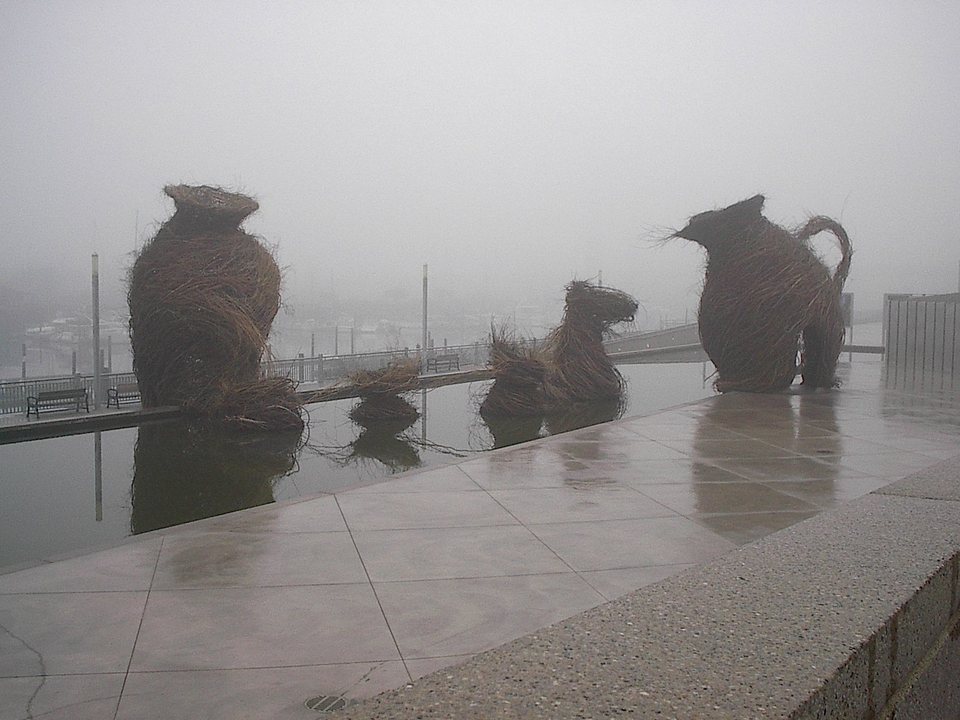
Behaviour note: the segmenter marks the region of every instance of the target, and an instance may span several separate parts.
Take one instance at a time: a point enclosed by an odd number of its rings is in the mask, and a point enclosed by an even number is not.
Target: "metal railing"
[[[98,394],[93,376],[81,375],[36,378],[14,381],[0,382],[0,414],[8,414],[25,413],[27,408],[27,398],[31,396],[36,397],[40,392],[70,389],[86,389],[91,407],[93,407],[97,396],[101,398],[101,405],[106,405],[107,389],[125,383],[136,383],[136,376],[131,372],[105,374],[101,375],[101,386]]]
[[[299,383],[331,384],[359,370],[374,370],[384,368],[391,362],[403,358],[420,358],[420,349],[405,349],[335,356],[299,357],[292,359],[270,360],[261,363],[261,372],[266,377],[288,377]],[[107,390],[121,384],[138,382],[133,372],[102,374],[100,390],[98,394],[93,376],[80,374],[67,376],[30,378],[22,380],[0,381],[0,414],[26,413],[27,398],[43,391],[86,388],[92,407],[99,395],[101,407],[106,405]],[[433,347],[426,352],[428,358],[440,355],[458,355],[461,367],[486,364],[489,354],[489,344],[477,342],[466,345]]]
[[[934,296],[912,296],[890,295],[885,298],[884,327],[885,378],[888,386],[907,389],[954,390],[960,389],[960,304],[960,294]]]
[[[396,360],[421,357],[419,349],[404,349],[334,356],[305,357],[301,355],[293,359],[271,360],[262,363],[262,371],[266,377],[288,377],[300,383],[307,382],[323,385],[342,379],[357,371],[383,369]],[[489,356],[489,344],[477,342],[469,345],[446,346],[430,348],[427,352],[427,359],[441,355],[456,355],[459,359],[461,366],[476,365],[485,365]]]

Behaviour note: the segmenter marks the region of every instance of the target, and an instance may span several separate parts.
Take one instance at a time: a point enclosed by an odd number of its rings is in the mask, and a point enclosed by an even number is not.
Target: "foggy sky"
[[[882,293],[956,291],[960,243],[960,5],[954,2],[730,2],[548,1],[185,2],[0,0],[0,281],[59,264],[88,299],[90,253],[99,252],[105,292],[117,292],[132,253],[173,210],[162,185],[179,182],[225,186],[257,196],[262,208],[246,225],[275,245],[286,274],[285,296],[294,306],[321,289],[356,295],[401,286],[418,292],[421,265],[429,262],[432,287],[506,306],[540,297],[560,298],[568,280],[596,276],[635,295],[646,305],[682,310],[697,305],[703,265],[702,252],[686,242],[655,243],[695,213],[764,192],[770,220],[795,226],[812,214],[827,214],[843,222],[856,249],[847,290],[856,293],[858,307],[880,307]]]

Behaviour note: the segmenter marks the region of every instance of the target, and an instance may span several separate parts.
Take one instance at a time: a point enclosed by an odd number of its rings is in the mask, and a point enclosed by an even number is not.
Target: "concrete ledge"
[[[662,718],[795,718],[956,717],[960,711],[960,690],[956,681],[960,667],[960,503],[960,456],[883,489],[782,531],[713,562],[641,590],[394,691],[348,708],[336,716],[354,718],[603,718],[619,716]]]
[[[89,413],[34,420],[23,419],[19,422],[0,425],[0,445],[16,442],[71,435],[136,426],[143,423],[180,417],[181,412],[180,408],[166,406],[146,409],[136,408],[117,410],[96,410]]]

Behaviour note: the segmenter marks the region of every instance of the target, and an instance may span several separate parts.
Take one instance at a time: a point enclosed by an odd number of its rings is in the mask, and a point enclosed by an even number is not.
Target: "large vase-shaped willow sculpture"
[[[253,198],[206,186],[166,186],[165,193],[173,199],[177,210],[142,249],[129,276],[130,332],[134,363],[144,407],[177,405],[194,414],[224,421],[245,429],[285,429],[304,425],[293,383],[285,379],[261,379],[260,366],[272,322],[280,306],[280,271],[271,253],[259,239],[240,228],[242,221],[259,207]]]

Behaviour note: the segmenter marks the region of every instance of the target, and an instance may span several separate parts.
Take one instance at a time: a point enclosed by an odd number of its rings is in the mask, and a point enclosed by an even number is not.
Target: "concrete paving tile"
[[[377,592],[404,659],[423,658],[481,652],[602,603],[604,598],[574,573],[493,578],[419,581],[376,584]]]
[[[882,439],[883,441],[899,449],[926,454],[930,451],[944,451],[953,449],[955,455],[960,444],[960,433],[949,435],[941,433],[905,434],[901,433],[895,437]]]
[[[554,447],[572,462],[565,462],[564,470],[579,469],[581,465],[588,466],[596,462],[625,459],[619,449],[624,445],[643,440],[636,435],[625,431],[626,439],[610,437],[603,441],[585,440],[571,440],[561,443],[557,443]]]
[[[660,581],[695,566],[691,564],[679,564],[677,565],[665,565],[592,571],[588,571],[580,573],[585,580],[609,601],[635,590]]]
[[[778,420],[761,423],[749,424],[743,423],[735,429],[740,439],[749,438],[765,441],[769,438],[794,438],[799,436],[814,437],[832,436],[840,434],[837,427],[804,422],[792,415]],[[695,437],[699,438],[699,433],[694,433]]]
[[[786,480],[775,482],[768,486],[778,491],[801,499],[821,509],[831,509],[842,503],[864,495],[889,485],[892,479],[872,476],[863,476],[851,477],[847,476],[828,479]]]
[[[510,526],[458,528],[441,528],[355,532],[354,538],[372,582],[448,578],[466,578],[545,573],[569,572],[569,568],[523,526]]]
[[[268,718],[280,720],[316,720],[324,715],[303,705],[307,699],[322,695],[342,696],[348,699],[366,698],[407,683],[410,677],[400,660],[378,663],[353,663],[295,667],[173,672],[129,673],[116,720],[155,720],[159,718],[203,718],[207,720],[236,720],[240,718]]]
[[[98,592],[92,593],[21,594],[0,596],[0,677],[43,674],[110,673],[125,671],[130,659],[147,596],[147,592]]]
[[[743,458],[759,458],[790,457],[796,455],[789,451],[761,441],[751,439],[733,440],[701,440],[694,438],[684,440],[664,440],[663,443],[698,459]]]
[[[890,418],[868,417],[859,418],[855,421],[845,421],[842,425],[842,433],[847,436],[874,441],[882,441],[899,437],[911,437],[917,432],[917,428],[914,424],[897,421]]]
[[[717,481],[732,481],[742,479],[711,464],[697,462],[691,458],[685,457],[680,459],[670,460],[625,462],[620,465],[619,473],[624,485],[637,488],[652,483],[663,483],[674,482],[683,483],[690,482],[696,475],[701,477],[701,481],[709,481],[709,477]]]
[[[152,591],[130,668],[135,671],[205,669],[225,669],[393,660],[399,657],[372,590],[368,584],[276,588],[238,588],[195,590]]]
[[[937,459],[915,453],[905,452],[871,455],[849,455],[825,456],[821,459],[825,462],[833,463],[840,467],[858,471],[870,475],[895,479],[938,463]]]
[[[706,403],[700,404],[709,410],[744,411],[748,412],[759,408],[780,410],[795,405],[798,401],[798,397],[785,393],[762,394],[739,392],[732,392],[715,396]]]
[[[836,423],[838,416],[842,416],[843,410],[843,406],[838,402],[830,403],[807,402],[806,399],[803,399],[794,405],[794,411],[797,418],[806,423],[811,423],[818,422],[830,424]]]
[[[800,438],[820,438],[843,437],[835,426],[827,426],[810,423],[789,421],[768,426],[743,427],[739,431],[740,437],[748,437],[775,444],[787,442]]]
[[[654,518],[574,523],[558,523],[530,526],[531,530],[566,562],[577,571],[584,571],[659,565],[672,565],[704,562],[734,548],[733,544],[689,519],[681,517]]]
[[[544,442],[560,452],[576,452],[585,445],[611,445],[623,440],[633,439],[635,435],[618,422],[608,422],[545,438]]]
[[[372,493],[362,494],[345,494],[338,497],[344,516],[351,531],[442,527],[464,527],[506,525],[516,524],[516,520],[484,492],[421,492],[405,494]]]
[[[702,408],[696,408],[697,416],[701,421],[708,421],[734,431],[747,431],[751,428],[784,424],[793,422],[793,417],[789,406],[773,411],[761,409],[746,409],[730,411],[715,408],[705,403]]]
[[[388,478],[381,482],[345,491],[350,494],[383,493],[409,493],[447,491],[481,491],[480,487],[457,465],[449,465],[432,470],[427,470],[394,478]]]
[[[711,483],[717,483],[744,482],[744,477],[721,466],[723,462],[722,460],[705,460],[692,463],[689,478],[689,482],[698,484]],[[642,492],[643,486],[637,486]],[[752,461],[742,461],[748,463]]]
[[[744,478],[766,482],[774,482],[794,480],[810,480],[817,479],[830,480],[842,477],[867,477],[866,473],[839,466],[835,462],[808,457],[799,456],[790,458],[748,459],[718,459],[711,462],[722,468]]]
[[[588,468],[585,464],[572,461],[568,456],[552,451],[543,451],[531,454],[523,448],[512,453],[497,453],[459,464],[460,468],[483,489],[506,489],[516,487],[551,487],[562,486],[568,477],[576,477]]]
[[[346,531],[346,526],[334,496],[327,495],[303,501],[279,504],[270,504],[202,521],[183,528],[180,532],[204,532],[217,531],[286,533],[307,532]]]
[[[67,675],[36,677],[0,678],[0,718],[7,720],[24,720],[33,718],[47,720],[101,720],[114,717],[124,680],[124,673],[108,674]]]
[[[106,550],[65,560],[38,566],[21,571],[0,575],[0,594],[17,593],[116,591],[149,590],[162,540],[158,537],[130,543]]]
[[[697,515],[696,521],[727,540],[737,545],[746,545],[785,528],[819,514],[819,510],[806,511],[763,512],[721,515]]]
[[[468,654],[463,655],[456,655],[431,658],[413,659],[406,659],[405,663],[410,676],[414,680],[442,669],[447,668],[452,668],[470,659],[474,655]]]
[[[765,442],[779,446],[801,455],[817,457],[823,455],[854,455],[896,453],[897,449],[887,444],[837,435],[832,435],[821,437],[810,437],[786,439],[767,438]]]
[[[703,422],[702,409],[686,407],[669,411],[647,415],[626,418],[619,423],[627,429],[634,431],[665,427],[679,427],[692,428]]]
[[[678,441],[667,441],[663,442],[636,437],[633,441],[619,442],[602,455],[604,460],[615,460],[638,461],[680,459],[685,457],[686,453],[674,447],[670,447],[669,443]]]
[[[775,489],[775,484],[768,487],[755,482],[732,482],[730,483],[702,483],[647,485],[643,487],[641,491],[661,504],[682,515],[694,515],[708,513],[732,513],[791,510],[800,511],[812,511],[818,509],[816,506]]]
[[[595,461],[587,464],[585,469],[565,473],[558,483],[547,487],[564,488],[591,489],[619,487],[624,488],[629,487],[624,481],[630,474],[630,469],[633,463],[626,460],[618,460],[616,461]],[[511,487],[504,486],[501,490],[518,490],[517,486]],[[536,484],[528,489],[544,489],[541,485]],[[521,483],[519,487],[526,487]]]
[[[166,537],[160,556],[153,587],[157,589],[175,589],[221,587],[245,587],[367,582],[367,576],[348,532],[298,533],[220,533]]]
[[[742,434],[718,424],[694,418],[690,418],[681,423],[675,422],[660,424],[652,422],[628,422],[627,427],[638,435],[651,440],[682,440],[688,438],[695,432],[704,439],[741,439]]]
[[[569,488],[535,488],[519,490],[502,490],[490,491],[490,495],[523,524],[587,521],[669,516],[674,514],[661,504],[633,489],[611,488],[577,489]]]
[[[880,491],[883,494],[956,501],[960,500],[960,485],[957,481],[958,468],[960,468],[960,453],[949,459],[928,467],[909,476],[894,482]]]
[[[952,448],[945,448],[937,450],[924,450],[920,453],[936,460],[946,460],[955,456],[959,445]]]

